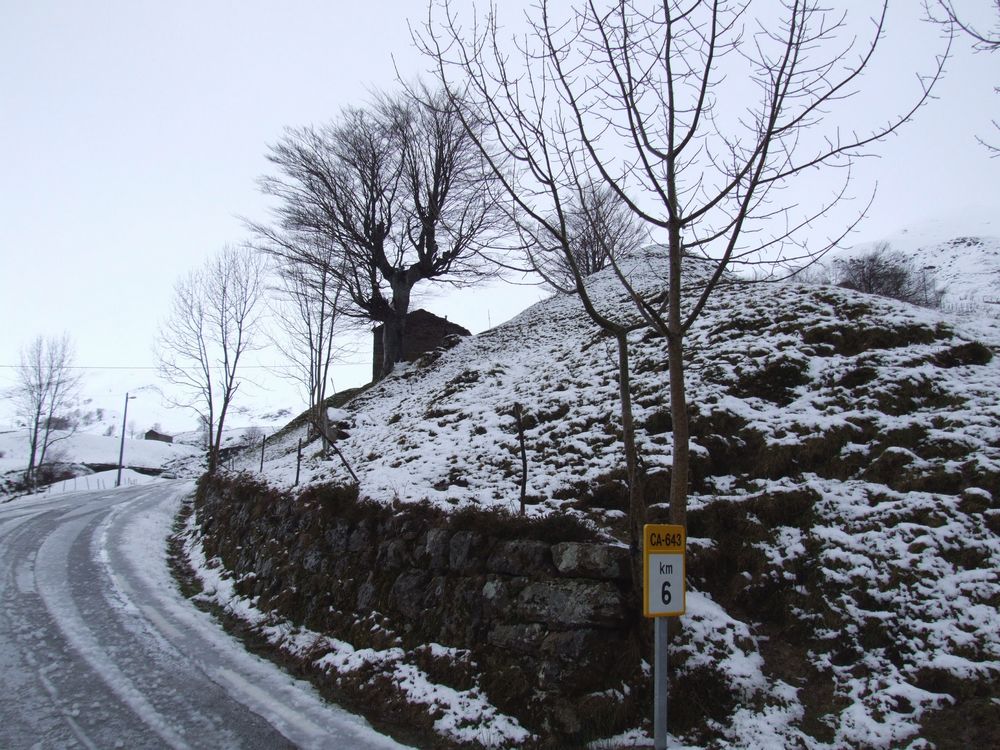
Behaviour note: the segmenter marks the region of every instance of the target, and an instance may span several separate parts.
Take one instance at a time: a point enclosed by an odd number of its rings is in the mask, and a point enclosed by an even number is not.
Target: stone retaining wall
[[[238,582],[239,593],[257,598],[260,609],[275,610],[299,624],[347,641],[357,648],[418,648],[431,642],[469,652],[465,664],[437,665],[434,678],[467,688],[471,673],[493,704],[556,746],[592,735],[607,736],[635,721],[636,698],[627,687],[641,681],[633,609],[628,606],[630,579],[628,549],[594,540],[594,533],[565,519],[533,524],[503,514],[466,512],[450,515],[424,505],[393,508],[360,502],[341,489],[319,488],[295,500],[247,481],[217,480],[202,485],[196,507],[208,556],[219,556]]]

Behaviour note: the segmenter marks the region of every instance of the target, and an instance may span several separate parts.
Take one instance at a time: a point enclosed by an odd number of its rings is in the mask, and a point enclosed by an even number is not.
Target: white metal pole
[[[667,746],[668,673],[667,635],[668,617],[661,616],[654,618],[654,640],[655,644],[654,661],[654,750],[666,750]]]

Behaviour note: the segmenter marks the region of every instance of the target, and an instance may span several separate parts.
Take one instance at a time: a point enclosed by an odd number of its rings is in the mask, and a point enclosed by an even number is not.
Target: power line
[[[161,369],[155,366],[123,366],[99,365],[93,366],[73,365],[66,368],[76,370],[122,370],[133,371],[137,370],[154,371]],[[269,364],[265,365],[244,365],[239,367],[240,370],[249,369],[300,369],[298,365],[286,364]],[[337,362],[331,363],[331,367],[359,366],[372,366],[372,361],[362,362]],[[0,364],[0,368],[7,369],[18,369],[21,365],[5,364]],[[213,366],[212,369],[221,369],[221,366]]]

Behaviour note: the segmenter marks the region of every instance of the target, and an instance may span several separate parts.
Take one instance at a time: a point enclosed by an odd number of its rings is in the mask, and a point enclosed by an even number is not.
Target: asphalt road
[[[294,679],[268,662],[247,653],[210,618],[181,596],[167,570],[165,539],[182,496],[193,488],[189,483],[173,482],[94,492],[73,493],[45,499],[24,499],[0,505],[0,747],[4,749],[93,748],[399,748],[399,744],[374,732],[363,720],[323,701],[308,684]]]

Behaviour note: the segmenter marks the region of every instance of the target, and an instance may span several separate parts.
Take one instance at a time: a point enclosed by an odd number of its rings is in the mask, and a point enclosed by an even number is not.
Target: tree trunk
[[[34,488],[36,463],[37,441],[37,437],[33,435],[30,441],[29,462],[25,474],[25,483],[29,490]]]
[[[620,405],[620,412],[628,488],[628,516],[629,542],[632,582],[630,603],[639,614],[642,610],[643,571],[642,529],[646,518],[644,493],[638,470],[638,461],[630,385],[630,370],[627,332],[619,331],[615,333],[618,350]],[[638,632],[641,643],[648,645],[648,635],[645,628],[639,628]],[[643,622],[642,618],[638,617],[637,622]]]
[[[40,430],[40,411],[36,411],[33,417],[29,442],[29,461],[25,476],[25,483],[29,489],[34,489],[36,476],[39,430]]]
[[[683,247],[679,224],[674,220],[669,227],[668,315],[666,336],[668,344],[668,365],[671,413],[673,432],[673,450],[671,478],[669,518],[671,523],[686,526],[686,513],[689,473],[689,425],[684,376],[683,349],[683,338],[684,334],[681,313]]]
[[[222,403],[220,408],[218,420],[215,432],[215,437],[209,460],[209,474],[213,473],[218,468],[221,445],[221,439],[224,427],[224,422],[233,395],[223,397]]]
[[[215,473],[218,465],[218,445],[213,430],[215,421],[214,416],[214,404],[209,405],[208,417],[205,426],[205,431],[208,455],[208,460],[207,473],[211,475]]]
[[[406,272],[398,271],[390,280],[392,292],[392,317],[383,323],[383,356],[382,377],[388,375],[393,369],[396,363],[403,361],[405,352],[405,331],[406,319],[409,307],[412,284]]]
[[[51,442],[50,438],[52,429],[51,431],[52,416],[47,417],[41,441],[40,450],[37,463],[40,468],[45,464],[46,455]],[[124,424],[122,428],[124,434]]]
[[[671,476],[669,519],[672,524],[686,525],[686,512],[689,476],[689,445],[690,439],[688,414],[685,390],[682,339],[679,334],[668,339],[668,368],[670,384],[671,413],[673,432],[673,452]]]
[[[630,386],[630,370],[627,334],[619,331],[616,335],[618,351],[619,370],[620,412],[629,496],[628,507],[630,546],[637,549],[641,539],[642,527],[645,522],[645,507],[640,478],[638,474],[638,464]]]
[[[217,447],[215,446],[210,446],[208,453],[208,457],[207,474],[212,475],[216,472],[219,457]]]
[[[313,426],[316,432],[323,437],[330,433],[330,427],[327,408],[325,403],[325,399],[317,401],[313,408]]]
[[[402,319],[394,317],[383,324],[383,348],[382,377],[386,376],[393,371],[395,364],[403,360],[405,328],[405,314]]]

